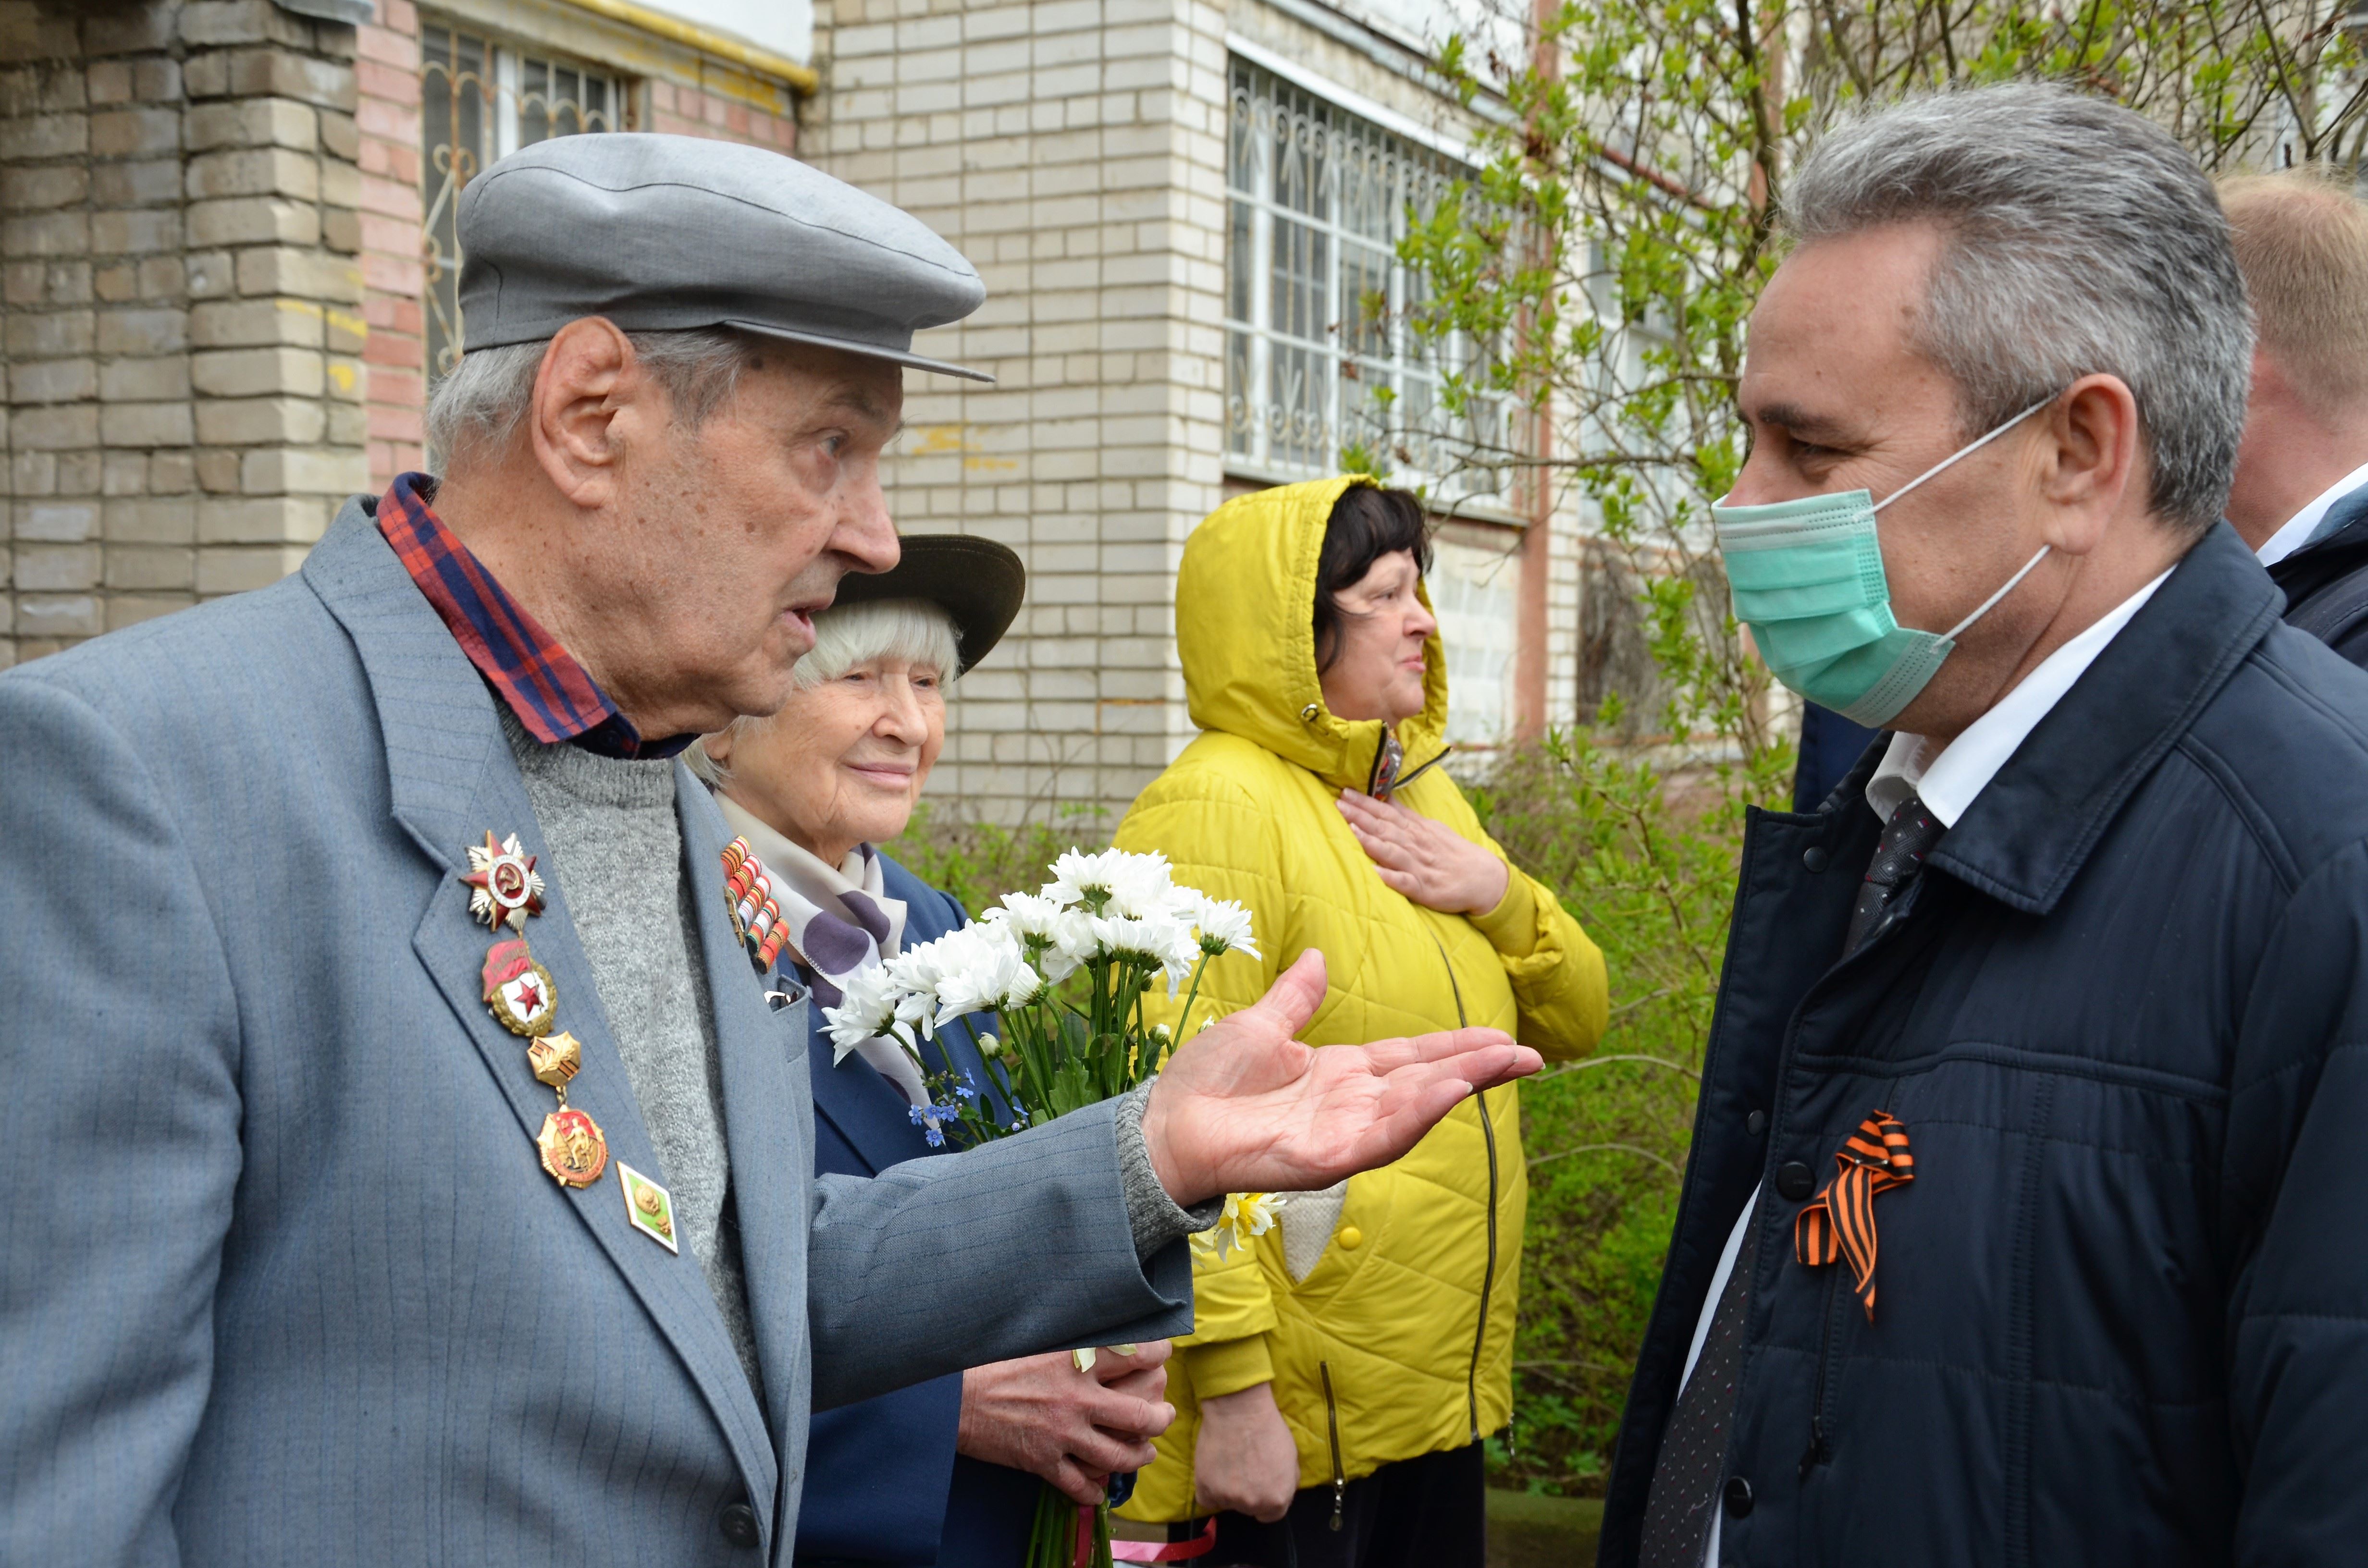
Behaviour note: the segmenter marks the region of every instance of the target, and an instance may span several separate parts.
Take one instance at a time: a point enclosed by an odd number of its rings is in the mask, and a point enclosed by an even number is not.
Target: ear
[[[716,768],[728,770],[738,726],[727,725],[722,729],[701,737],[698,744]]]
[[[2095,550],[2135,486],[2145,483],[2144,442],[2134,394],[2119,377],[2094,373],[2076,381],[2055,403],[2043,434],[2038,487],[2045,513],[2042,536],[2059,551],[2077,557]]]
[[[554,487],[580,508],[596,509],[615,500],[620,461],[633,437],[664,426],[666,415],[662,391],[638,366],[630,341],[614,324],[600,316],[572,320],[552,337],[539,369],[529,413],[530,442],[535,460]]]

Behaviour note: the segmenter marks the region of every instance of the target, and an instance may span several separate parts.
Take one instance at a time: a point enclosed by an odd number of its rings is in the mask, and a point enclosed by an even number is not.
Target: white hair
[[[814,617],[815,645],[793,666],[792,680],[798,690],[811,690],[874,660],[892,659],[938,670],[942,689],[950,694],[957,676],[959,654],[957,630],[950,614],[932,601],[900,598],[836,606]],[[713,789],[729,781],[730,772],[709,756],[703,737],[685,752],[685,761],[696,775]],[[723,733],[736,739],[775,722],[775,717],[742,716]]]
[[[2200,532],[2218,517],[2231,485],[2249,383],[2252,325],[2227,226],[2211,184],[2190,154],[2164,131],[2131,110],[2054,87],[2017,85],[1939,93],[1852,119],[1828,133],[1800,165],[1783,202],[1782,227],[1801,241],[1839,237],[1901,222],[1932,222],[1946,236],[1916,327],[1917,347],[1955,381],[1964,433],[1983,434],[2092,372],[2116,375],[2134,393],[2151,461],[2150,508],[2169,522]]]
[[[456,460],[466,461],[480,450],[496,451],[514,438],[530,406],[537,379],[550,339],[471,350],[432,390],[426,415],[427,436],[439,470],[449,470]],[[626,334],[638,362],[649,370],[666,392],[676,422],[694,431],[730,398],[755,355],[755,345],[745,334],[724,327]]]

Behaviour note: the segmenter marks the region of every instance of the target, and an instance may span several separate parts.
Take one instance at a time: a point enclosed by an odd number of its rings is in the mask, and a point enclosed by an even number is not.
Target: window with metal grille
[[[1406,324],[1422,285],[1395,256],[1411,210],[1426,215],[1452,182],[1472,173],[1450,157],[1395,134],[1237,57],[1233,62],[1226,267],[1226,453],[1229,468],[1250,477],[1281,480],[1338,472],[1352,448],[1391,473],[1393,483],[1428,486],[1434,502],[1486,499],[1506,488],[1501,470],[1473,467],[1474,453],[1508,453],[1515,422],[1504,398],[1474,392],[1454,414],[1440,402],[1441,381],[1471,363],[1471,347],[1459,339],[1423,341]]]
[[[556,135],[631,129],[624,85],[613,76],[577,62],[533,54],[455,26],[422,23],[424,257],[427,275],[426,325],[427,369],[431,381],[450,372],[459,360],[463,339],[457,290],[461,257],[455,224],[458,199],[468,181],[492,163],[519,148]]]

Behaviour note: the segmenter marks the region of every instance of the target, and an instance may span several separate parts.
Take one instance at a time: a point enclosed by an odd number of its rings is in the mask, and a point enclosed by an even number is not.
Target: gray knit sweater
[[[541,869],[562,895],[593,971],[601,1005],[670,1189],[678,1232],[704,1271],[752,1387],[762,1392],[738,1233],[731,1204],[720,1059],[704,964],[695,960],[694,881],[684,873],[674,761],[606,758],[572,744],[543,744],[530,736],[504,704],[495,704],[549,853]],[[1116,1133],[1125,1206],[1139,1257],[1146,1257],[1179,1235],[1212,1227],[1222,1210],[1222,1198],[1183,1210],[1169,1199],[1152,1169],[1140,1129],[1148,1084],[1127,1096],[1118,1110]]]
[[[751,1384],[761,1390],[738,1236],[731,1211],[721,1071],[703,962],[695,961],[693,889],[684,872],[673,761],[605,758],[575,745],[539,744],[504,706],[500,714],[551,857],[541,869],[563,896],[593,971],[600,1001],[670,1190],[679,1234],[705,1272]]]

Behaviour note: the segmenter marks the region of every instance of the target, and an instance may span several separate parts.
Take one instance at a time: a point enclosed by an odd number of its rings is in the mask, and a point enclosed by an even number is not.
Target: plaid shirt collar
[[[437,482],[429,475],[409,472],[397,477],[379,504],[376,519],[381,531],[475,667],[529,733],[544,744],[571,742],[600,756],[622,758],[663,758],[680,753],[695,736],[686,735],[648,743],[578,661],[506,591],[430,508]]]

